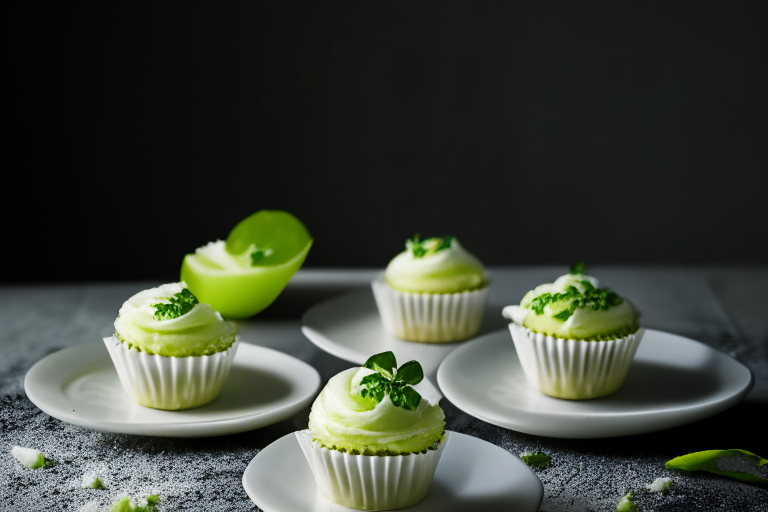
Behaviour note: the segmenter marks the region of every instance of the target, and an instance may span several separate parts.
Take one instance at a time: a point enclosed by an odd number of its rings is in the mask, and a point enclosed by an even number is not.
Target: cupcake
[[[309,429],[296,432],[297,439],[313,473],[319,492],[329,500],[347,507],[366,510],[386,510],[404,508],[420,502],[427,493],[448,438],[444,430],[445,418],[441,408],[422,397],[411,386],[423,380],[423,370],[418,362],[410,361],[397,368],[394,353],[387,352],[371,356],[364,367],[351,368],[332,377],[313,404],[309,419]]]
[[[600,287],[597,279],[588,275],[583,264],[578,264],[566,275],[560,277],[553,283],[543,284],[528,292],[517,306],[506,306],[501,313],[511,321],[509,325],[514,345],[524,372],[529,381],[544,394],[559,398],[578,400],[606,396],[618,390],[624,382],[644,332],[638,322],[640,314],[631,302],[612,291]]]
[[[123,304],[115,321],[115,335],[104,339],[123,387],[132,400],[141,405],[157,409],[176,410],[200,406],[212,401],[219,395],[232,363],[238,346],[234,324],[223,319],[210,305],[202,303],[188,290],[184,282],[168,284],[143,291],[131,297]]]
[[[477,333],[481,326],[484,309],[488,299],[489,289],[488,275],[480,261],[462,247],[455,237],[431,238],[419,241],[418,234],[414,239],[406,241],[406,249],[390,261],[384,273],[371,284],[384,329],[393,336],[404,340],[430,343],[456,341],[466,339]]]

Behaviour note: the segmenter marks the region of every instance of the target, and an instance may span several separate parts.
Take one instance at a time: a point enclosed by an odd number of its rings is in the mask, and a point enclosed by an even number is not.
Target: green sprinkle
[[[96,477],[93,482],[90,486],[90,488],[95,489],[105,489],[105,487],[103,483],[100,479],[101,478]]]
[[[184,288],[181,292],[174,294],[174,297],[168,298],[171,303],[161,303],[150,305],[156,309],[153,316],[157,320],[168,320],[180,317],[192,310],[197,303],[198,305],[198,299],[188,289]]]
[[[596,288],[587,281],[581,281],[585,289],[583,293],[575,287],[571,285],[567,287],[565,292],[552,294],[547,292],[533,298],[527,306],[538,315],[543,314],[546,307],[551,304],[561,302],[569,302],[567,308],[552,316],[554,318],[565,322],[579,308],[596,310],[607,310],[612,307],[622,304],[624,299],[614,292],[608,289]]]
[[[418,233],[411,239],[406,240],[405,244],[406,250],[410,250],[415,258],[420,258],[426,256],[432,255],[444,250],[449,249],[452,245],[454,237],[452,236],[428,238],[421,241],[419,239],[419,235]]]
[[[522,454],[520,457],[522,461],[532,468],[537,469],[541,469],[545,468],[549,466],[551,461],[551,457],[543,452],[537,451],[535,452]]]
[[[388,395],[395,406],[408,410],[414,410],[419,406],[422,396],[410,385],[415,385],[422,381],[424,376],[421,364],[415,361],[410,361],[397,368],[394,352],[388,351],[371,356],[365,363],[365,367],[377,372],[366,376],[361,379],[361,396],[372,399],[379,403],[383,400],[384,395]]]

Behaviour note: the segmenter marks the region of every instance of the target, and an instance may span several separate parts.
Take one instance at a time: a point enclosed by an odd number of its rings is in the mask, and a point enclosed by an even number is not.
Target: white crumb
[[[654,480],[651,484],[646,485],[647,490],[654,493],[663,491],[669,488],[672,480],[668,477],[659,477]]]
[[[43,454],[39,450],[17,446],[13,446],[11,452],[13,456],[17,460],[22,464],[27,467],[31,468],[39,462],[40,456]]]

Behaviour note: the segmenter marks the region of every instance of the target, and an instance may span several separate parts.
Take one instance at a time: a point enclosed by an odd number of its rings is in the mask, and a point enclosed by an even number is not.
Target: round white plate
[[[66,422],[103,431],[131,434],[176,437],[205,437],[229,434],[257,429],[294,416],[310,405],[320,386],[320,376],[313,367],[293,357],[271,349],[241,342],[221,394],[215,401],[197,408],[178,411],[166,411],[147,408],[132,402],[123,389],[103,341],[68,348],[49,355],[34,365],[27,373],[24,382],[26,394],[33,403],[47,414]]]
[[[423,501],[407,510],[411,512],[442,512],[480,510],[484,512],[504,511],[533,512],[538,511],[543,495],[543,487],[540,481],[520,459],[500,447],[468,435],[452,432],[427,495]],[[254,457],[247,467],[243,476],[243,486],[254,503],[266,512],[292,512],[301,511],[324,512],[351,512],[355,510],[330,502],[318,493],[313,476],[294,434],[290,433],[272,443]]]
[[[734,405],[748,393],[753,384],[752,375],[747,368],[733,359],[703,344],[687,338],[659,331],[647,329],[624,384],[617,393],[602,398],[580,401],[558,399],[541,394],[527,380],[520,365],[509,331],[505,329],[479,338],[469,346],[461,347],[446,358],[438,369],[437,382],[446,398],[463,411],[486,422],[525,433],[558,438],[601,438],[640,434],[675,427],[709,417]]]
[[[372,292],[368,289],[327,300],[309,309],[302,317],[302,331],[307,338],[324,351],[345,360],[362,365],[372,355],[391,350],[400,364],[410,360],[420,361],[426,375],[433,375],[444,358],[453,351],[471,340],[447,343],[429,343],[411,342],[398,339],[386,333],[383,328]]]

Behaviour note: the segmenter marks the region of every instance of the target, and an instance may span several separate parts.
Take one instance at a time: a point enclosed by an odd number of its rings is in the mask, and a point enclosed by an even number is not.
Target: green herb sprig
[[[192,310],[195,305],[199,303],[198,299],[188,289],[184,288],[181,292],[174,294],[174,296],[168,299],[171,303],[163,303],[153,304],[150,306],[156,309],[153,317],[158,320],[168,320],[180,317]]]
[[[570,266],[570,272],[568,272],[572,275],[585,275],[587,274],[586,265],[584,262],[578,262]]]
[[[419,235],[418,233],[411,239],[406,240],[405,244],[406,250],[410,250],[415,258],[419,258],[437,253],[451,247],[454,237],[452,236],[427,238],[423,240],[419,240]]]
[[[415,410],[419,405],[422,398],[420,394],[410,386],[415,385],[423,380],[424,374],[421,365],[416,361],[410,361],[397,368],[396,357],[391,350],[371,356],[365,363],[365,367],[377,372],[366,376],[361,381],[361,395],[373,399],[377,402],[382,402],[384,395],[388,395],[395,406],[408,410]]]

